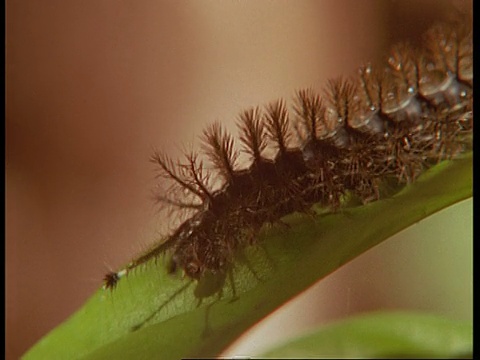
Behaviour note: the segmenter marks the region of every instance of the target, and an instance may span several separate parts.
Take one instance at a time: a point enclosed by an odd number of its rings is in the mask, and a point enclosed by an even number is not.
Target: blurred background
[[[351,75],[364,62],[383,58],[390,45],[403,39],[417,39],[434,21],[444,19],[453,12],[472,9],[472,1],[414,0],[209,1],[107,0],[98,1],[6,1],[6,358],[15,359],[76,310],[99,288],[105,271],[118,268],[154,240],[168,225],[168,219],[158,216],[152,197],[155,186],[154,169],[148,160],[155,147],[175,155],[182,144],[193,144],[205,125],[218,119],[235,133],[234,123],[239,112],[246,107],[265,104],[281,97],[290,99],[296,89],[312,86],[318,89],[330,78]],[[472,319],[472,202],[466,201],[415,225],[354,260],[266,319],[224,354],[229,355],[256,355],[268,346],[311,327],[363,311],[388,308],[429,310],[456,319]]]

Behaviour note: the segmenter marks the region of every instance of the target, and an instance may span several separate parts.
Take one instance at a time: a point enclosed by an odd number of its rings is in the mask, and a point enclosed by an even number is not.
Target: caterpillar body
[[[163,243],[156,245],[122,269],[105,275],[104,288],[113,289],[121,278],[140,265],[165,253],[171,254],[168,271],[174,272],[180,269],[191,279],[199,280],[207,274],[227,273],[231,268],[237,251],[257,243],[257,233],[264,224],[278,222],[284,216],[295,211],[306,212],[316,203],[333,211],[341,207],[348,195],[366,203],[382,197],[382,184],[388,181],[398,184],[410,184],[428,167],[442,160],[452,158],[470,147],[473,124],[473,80],[472,31],[467,23],[459,26],[442,24],[433,27],[425,35],[424,47],[419,50],[405,43],[394,47],[385,65],[376,67],[369,64],[360,68],[356,78],[347,79],[341,78],[329,81],[323,93],[319,94],[312,89],[298,90],[290,110],[284,100],[277,100],[262,108],[256,107],[245,110],[239,116],[241,151],[251,159],[248,168],[239,169],[237,165],[239,154],[234,145],[234,139],[216,122],[203,131],[203,152],[214,166],[215,173],[207,172],[198,152],[187,153],[183,162],[177,163],[158,151],[151,158],[158,168],[160,177],[173,183],[167,195],[158,195],[158,201],[188,214],[187,218]],[[224,182],[214,190],[211,178],[218,174]]]

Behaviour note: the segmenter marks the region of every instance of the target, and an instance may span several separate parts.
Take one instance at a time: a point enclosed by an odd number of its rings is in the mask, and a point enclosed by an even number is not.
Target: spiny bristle
[[[294,105],[294,110],[297,115],[300,122],[307,133],[307,137],[311,139],[316,139],[317,137],[319,124],[324,115],[325,111],[322,100],[318,94],[317,95],[313,89],[305,89],[297,92],[297,94]]]
[[[116,286],[120,278],[116,272],[110,272],[105,275],[103,280],[104,284],[104,289],[108,289],[113,290]]]
[[[260,109],[257,107],[246,110],[240,114],[240,119],[239,126],[241,133],[240,140],[244,146],[244,152],[251,156],[251,161],[257,162],[260,161],[262,152],[264,151],[267,146],[266,140],[264,134],[264,129],[261,120],[261,114]]]
[[[289,121],[288,112],[284,100],[279,100],[266,106],[267,111],[264,120],[268,136],[268,139],[272,142],[272,146],[276,147],[279,154],[285,154],[287,150],[288,144],[290,140],[290,136]]]
[[[220,123],[215,122],[204,130],[203,137],[205,152],[221,175],[228,181],[232,179],[234,174],[235,164],[238,157],[238,154],[234,148],[234,142],[233,137],[224,130]]]

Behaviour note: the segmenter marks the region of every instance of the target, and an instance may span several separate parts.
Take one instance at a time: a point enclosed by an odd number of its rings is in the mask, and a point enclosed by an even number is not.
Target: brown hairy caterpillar
[[[298,91],[290,109],[284,99],[243,111],[239,117],[241,151],[250,157],[250,165],[246,168],[238,168],[239,153],[230,134],[226,133],[219,122],[204,129],[202,151],[214,166],[215,173],[208,173],[196,152],[187,153],[183,162],[177,163],[161,153],[155,153],[151,159],[158,167],[160,176],[173,184],[167,195],[159,195],[158,200],[188,214],[188,218],[162,243],[155,246],[119,271],[107,273],[104,288],[113,289],[121,278],[140,265],[165,253],[172,255],[168,271],[173,273],[180,268],[190,279],[199,280],[210,274],[225,274],[231,270],[235,254],[241,249],[257,243],[256,235],[263,224],[278,222],[284,216],[295,211],[308,212],[314,203],[334,211],[342,206],[345,198],[351,195],[366,203],[380,198],[382,184],[388,181],[403,184],[411,183],[428,167],[444,159],[452,158],[471,146],[473,85],[472,56],[472,32],[467,26],[437,25],[425,34],[424,48],[417,49],[405,43],[395,46],[385,66],[364,65],[356,78],[331,80],[320,95],[311,89]],[[213,188],[211,178],[217,174],[224,180],[220,188]],[[270,151],[275,155],[270,157],[265,154]]]

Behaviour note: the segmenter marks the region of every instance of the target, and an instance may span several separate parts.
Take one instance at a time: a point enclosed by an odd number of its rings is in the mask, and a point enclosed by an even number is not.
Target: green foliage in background
[[[371,314],[350,318],[322,328],[318,330],[265,353],[262,357],[273,358],[316,358],[320,357],[333,358],[454,358],[472,357],[473,341],[473,323],[453,321],[429,314],[402,312],[376,312]]]

